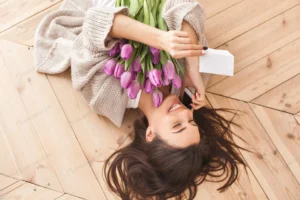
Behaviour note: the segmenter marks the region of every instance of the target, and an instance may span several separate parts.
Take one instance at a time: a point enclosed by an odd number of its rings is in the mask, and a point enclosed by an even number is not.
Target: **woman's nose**
[[[191,110],[187,109],[183,109],[180,113],[178,113],[179,118],[183,121],[188,121],[189,119],[190,114]]]

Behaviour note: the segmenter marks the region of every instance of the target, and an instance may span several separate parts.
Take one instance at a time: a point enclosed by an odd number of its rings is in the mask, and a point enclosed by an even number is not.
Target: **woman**
[[[197,191],[196,186],[208,178],[206,176],[214,176],[213,172],[221,170],[226,173],[228,179],[224,186],[218,189],[222,191],[226,189],[236,180],[238,173],[237,164],[246,165],[235,147],[243,149],[232,142],[232,133],[229,127],[230,122],[216,113],[217,109],[205,108],[205,87],[209,78],[209,74],[199,74],[199,56],[205,54],[206,39],[203,33],[204,29],[204,16],[202,7],[197,0],[167,0],[164,9],[164,18],[170,31],[165,32],[136,21],[128,17],[128,9],[124,7],[114,8],[115,2],[110,0],[66,0],[58,11],[51,13],[44,18],[36,31],[35,44],[35,54],[36,68],[38,72],[53,74],[60,73],[71,67],[73,87],[81,92],[86,102],[98,113],[109,118],[116,126],[121,126],[126,108],[138,108],[146,115],[140,120],[135,123],[135,137],[132,144],[114,153],[105,163],[106,180],[110,188],[123,199],[165,199],[173,197],[181,199],[183,191],[188,190],[187,199],[193,199]],[[170,87],[160,88],[164,95],[164,101],[158,108],[154,108],[151,95],[141,91],[135,100],[129,99],[126,92],[122,89],[119,81],[114,77],[105,75],[102,70],[104,63],[109,59],[108,52],[115,44],[119,42],[121,38],[134,40],[165,51],[179,60],[186,69],[184,80],[184,86],[193,86],[197,91],[192,97],[191,109],[183,105],[180,100],[183,96],[183,87],[180,92]],[[218,109],[230,112],[230,110]]]

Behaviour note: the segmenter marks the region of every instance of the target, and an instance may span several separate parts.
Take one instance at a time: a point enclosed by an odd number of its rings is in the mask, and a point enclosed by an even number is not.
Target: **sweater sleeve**
[[[35,33],[35,39],[34,46],[36,71],[43,73],[52,74],[60,73],[71,67],[72,82],[73,88],[80,91],[85,101],[95,112],[108,118],[116,125],[120,127],[122,123],[128,101],[128,95],[121,87],[119,82],[116,78],[108,76],[102,72],[103,65],[109,58],[108,51],[120,40],[111,38],[108,35],[111,29],[115,15],[120,13],[128,16],[128,8],[124,7],[117,8],[113,7],[93,7],[91,0],[86,1],[76,0],[66,0],[60,8],[60,9],[49,14],[41,21]]]
[[[205,23],[204,25],[205,19],[205,15],[203,6],[200,4],[199,0],[166,0],[166,3],[163,10],[164,14],[163,17],[170,31],[171,30],[181,30],[182,26],[182,22],[185,21],[194,29],[198,36],[199,42],[201,44],[204,46],[208,46],[207,41],[205,35]],[[211,74],[205,73],[201,73],[202,78],[206,87],[207,87],[208,83],[209,79],[210,81]],[[180,62],[184,67],[185,65],[185,60],[181,58]]]
[[[95,7],[89,9],[86,14],[83,23],[82,34],[76,39],[72,49],[71,58],[71,65],[72,83],[74,88],[81,91],[86,102],[95,112],[108,118],[116,125],[120,127],[122,123],[128,102],[128,96],[126,91],[121,86],[119,80],[112,76],[109,76],[102,71],[103,66],[109,58],[108,51],[120,40],[111,38],[108,35],[113,24],[114,16],[119,13],[126,15],[128,15],[128,8],[124,7],[112,8]]]

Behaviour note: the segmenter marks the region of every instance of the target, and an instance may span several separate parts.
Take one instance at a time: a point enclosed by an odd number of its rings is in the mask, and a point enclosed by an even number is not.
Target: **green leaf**
[[[147,45],[143,45],[143,48],[141,56],[141,61],[144,60],[149,51],[149,47]]]
[[[159,63],[153,66],[155,67],[153,68],[157,69],[162,70],[162,65],[163,64]]]
[[[139,73],[139,78],[138,76],[139,80],[138,78],[141,88],[143,86],[145,79],[145,74],[143,73]]]
[[[120,7],[121,5],[121,0],[117,0],[116,3],[116,7]]]
[[[144,0],[144,5],[143,3],[144,7],[144,18],[143,22],[148,25],[149,25],[150,21],[150,15],[149,8],[147,2],[147,0]]]
[[[149,25],[153,27],[155,27],[156,23],[152,13],[150,13],[150,20]]]
[[[133,40],[133,44],[134,48],[139,48],[141,45],[141,43],[134,41]]]
[[[134,48],[132,55],[130,59],[125,61],[125,71],[127,71],[130,67],[134,60],[137,56],[137,51],[139,50]]]
[[[165,2],[165,0],[162,0],[159,7],[157,19],[158,24],[158,28],[162,30],[167,31],[168,29],[168,28],[163,18],[163,9]]]
[[[141,4],[142,7],[141,8],[138,14],[137,14],[135,19],[138,21],[143,22],[144,18],[144,11],[143,4]]]
[[[162,50],[160,52],[160,60],[163,65],[165,65],[167,63],[168,59],[166,55],[166,52]]]
[[[140,10],[143,5],[144,4],[140,4],[139,1],[140,0],[131,0],[129,12],[130,12],[130,16],[133,18],[138,14]]]

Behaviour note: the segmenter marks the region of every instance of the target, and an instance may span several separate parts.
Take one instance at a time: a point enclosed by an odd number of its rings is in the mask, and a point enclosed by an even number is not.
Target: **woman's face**
[[[158,108],[154,108],[151,115],[150,119],[148,119],[149,125],[146,134],[147,141],[151,142],[153,138],[157,136],[159,137],[171,146],[180,148],[184,148],[189,146],[200,142],[200,136],[197,124],[193,120],[193,114],[191,110],[184,106],[176,95],[169,95]]]

